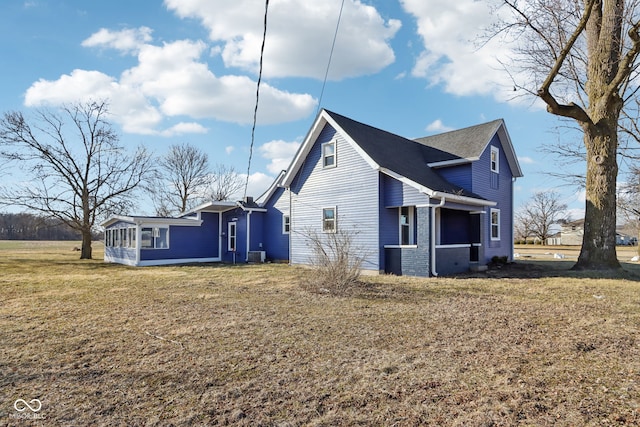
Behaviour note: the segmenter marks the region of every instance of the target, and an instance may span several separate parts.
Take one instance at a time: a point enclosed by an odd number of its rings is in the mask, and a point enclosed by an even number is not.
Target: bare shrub
[[[319,233],[314,230],[308,229],[303,234],[307,240],[307,244],[312,250],[309,261],[314,270],[303,287],[311,291],[338,295],[343,294],[360,283],[361,268],[366,256],[363,250],[355,244],[355,239],[358,233],[356,230],[339,229],[332,233]]]

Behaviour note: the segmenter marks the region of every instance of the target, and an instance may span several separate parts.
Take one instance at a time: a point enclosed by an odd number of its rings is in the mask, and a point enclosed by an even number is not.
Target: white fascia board
[[[282,187],[281,183],[283,178],[286,173],[286,170],[282,170],[274,180],[268,189],[261,195],[255,200],[257,204],[263,205],[267,203],[273,195],[277,189]]]
[[[524,176],[522,171],[513,146],[511,139],[505,125],[504,120],[498,130],[498,135],[504,146],[506,145],[505,155],[507,156],[508,162],[511,169],[514,177],[518,178]]]
[[[440,198],[444,197],[448,201],[454,201],[463,204],[475,206],[496,206],[497,204],[496,202],[487,200],[479,199],[471,197],[437,191],[429,197]]]
[[[130,223],[135,224],[135,218],[130,216],[113,215],[108,219],[101,223],[100,225],[105,228],[115,223],[120,222],[126,222]]]
[[[479,160],[479,157],[475,157],[471,158],[464,158],[445,161],[429,163],[426,165],[431,168],[439,168],[453,166],[470,163]]]
[[[386,168],[376,168],[381,172],[393,178],[414,188],[430,197],[436,192],[411,180]]]
[[[323,109],[317,117],[294,157],[282,180],[281,186],[288,188],[301,167],[319,135],[327,122],[328,114]]]
[[[323,109],[317,118],[301,146],[294,157],[290,166],[282,180],[280,186],[286,188],[290,188],[294,178],[297,174],[303,164],[316,141],[326,124],[331,125],[352,147],[374,170],[379,170],[379,166],[351,137],[348,133],[343,130],[327,112]]]
[[[155,218],[141,217],[136,219],[136,224],[142,227],[147,226],[165,225],[170,226],[200,226],[203,221],[199,219],[191,218]]]
[[[187,211],[183,212],[179,217],[184,217],[191,214],[199,212],[223,212],[234,208],[237,206],[237,202],[231,201],[213,201],[211,202],[207,202]]]

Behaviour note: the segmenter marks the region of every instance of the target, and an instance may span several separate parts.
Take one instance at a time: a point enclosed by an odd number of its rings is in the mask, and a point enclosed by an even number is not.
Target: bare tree
[[[235,195],[243,188],[244,184],[242,179],[233,166],[229,166],[222,164],[216,164],[209,175],[206,190],[206,195],[209,200],[218,201],[230,200]]]
[[[618,131],[621,125],[634,133],[630,118],[637,118],[637,62],[640,51],[640,26],[638,1],[608,0],[500,0],[510,13],[498,30],[515,38],[519,43],[516,62],[527,76],[525,83],[516,82],[516,86],[538,96],[547,106],[547,110],[552,114],[575,121],[582,131],[586,157],[586,174],[585,178],[586,202],[584,239],[579,257],[573,269],[620,269],[615,250],[616,184],[618,169],[617,149],[619,144]]]
[[[18,163],[25,175],[21,183],[14,183],[1,189],[0,199],[7,203],[56,218],[82,234],[81,259],[92,259],[92,230],[98,220],[116,212],[120,212],[132,206],[131,192],[138,187],[150,169],[149,155],[142,146],[130,156],[119,143],[119,138],[107,120],[108,110],[105,101],[74,104],[62,107],[60,111],[40,110],[30,122],[19,112],[7,112],[0,121],[0,156]]]
[[[172,145],[168,153],[159,159],[160,167],[158,171],[159,176],[154,180],[154,197],[157,202],[156,210],[167,215],[173,209],[183,212],[201,199],[199,193],[207,183],[209,171],[208,155],[196,147],[184,143],[180,145]]]
[[[568,220],[566,213],[567,205],[560,201],[560,195],[556,192],[536,192],[527,203],[522,206],[516,214],[516,222],[524,223],[527,230],[527,236],[533,236],[539,239],[546,246],[547,239],[552,236],[552,225]]]

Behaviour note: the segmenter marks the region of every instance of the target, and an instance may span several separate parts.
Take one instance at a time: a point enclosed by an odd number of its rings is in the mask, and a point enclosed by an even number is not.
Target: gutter
[[[430,221],[431,234],[430,243],[430,257],[431,259],[430,264],[430,268],[432,276],[437,277],[438,275],[436,268],[436,242],[435,209],[443,207],[445,203],[445,197],[442,193],[439,205],[428,204],[427,207],[431,208],[430,215],[431,216]]]

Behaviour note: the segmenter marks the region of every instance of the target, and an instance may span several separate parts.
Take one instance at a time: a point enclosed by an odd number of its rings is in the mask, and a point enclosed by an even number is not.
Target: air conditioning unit
[[[257,263],[264,263],[266,258],[266,252],[264,251],[249,251],[248,254],[248,262]]]

